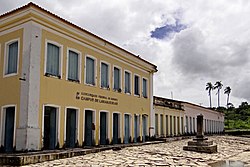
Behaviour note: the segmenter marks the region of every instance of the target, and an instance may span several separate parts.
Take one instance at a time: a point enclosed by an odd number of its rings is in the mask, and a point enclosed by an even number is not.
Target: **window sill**
[[[122,91],[119,87],[119,89],[113,89],[114,92],[122,93]]]
[[[58,76],[52,74],[46,73],[45,72],[44,76],[54,78],[61,79],[61,76],[60,75]]]
[[[71,79],[67,79],[67,81],[80,84],[80,81],[78,80]]]
[[[125,92],[126,95],[131,95],[131,93],[129,92]]]
[[[110,88],[108,87],[99,87],[104,90],[108,90],[109,92]]]
[[[85,83],[85,85],[93,87],[97,86],[95,84]]]
[[[3,77],[4,78],[10,77],[18,75],[18,73],[11,73],[9,74],[4,74]]]

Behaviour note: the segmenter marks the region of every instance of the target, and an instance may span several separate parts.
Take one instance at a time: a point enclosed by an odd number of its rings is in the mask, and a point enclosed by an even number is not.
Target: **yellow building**
[[[153,100],[154,110],[154,114],[152,120],[154,120],[154,127],[155,137],[166,137],[170,136],[189,135],[195,135],[197,131],[197,116],[201,114],[203,115],[203,125],[204,133],[208,133],[213,134],[223,133],[224,129],[224,114],[220,112],[204,107],[191,103],[182,101],[174,100],[161,97],[154,96],[154,102]]]
[[[155,137],[161,137],[176,136],[183,135],[184,133],[184,108],[180,101],[173,100],[160,97],[154,96],[154,100],[153,102],[154,106],[155,118],[154,123],[155,121],[155,127],[154,125],[155,133]]]
[[[52,149],[66,147],[74,147],[124,143],[144,141],[149,134],[149,127],[153,127],[153,101],[153,74],[157,71],[156,66],[129,52],[69,22],[30,2],[29,4],[0,16],[0,90],[1,94],[0,105],[0,141],[2,151]]]

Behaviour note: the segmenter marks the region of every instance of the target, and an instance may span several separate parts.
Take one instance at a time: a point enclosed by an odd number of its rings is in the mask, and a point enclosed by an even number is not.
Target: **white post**
[[[23,36],[23,41],[19,41],[23,43],[22,64],[22,68],[20,71],[20,75],[23,80],[20,80],[21,84],[20,103],[19,125],[17,128],[16,139],[17,137],[16,144],[16,150],[20,151],[23,150],[39,150],[40,140],[39,115],[39,111],[40,87],[40,77],[41,41],[42,32],[41,27],[37,26],[34,22],[30,21],[24,25]]]
[[[149,92],[150,100],[150,120],[151,118],[150,123],[150,127],[153,127],[153,129],[150,128],[149,130],[151,131],[149,132],[151,136],[148,137],[150,137],[155,135],[155,112],[153,106],[153,72],[151,72],[150,75],[150,80],[149,78],[150,82],[150,88]]]

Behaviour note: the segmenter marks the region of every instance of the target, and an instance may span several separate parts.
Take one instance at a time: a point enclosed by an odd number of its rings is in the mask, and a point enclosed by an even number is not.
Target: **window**
[[[67,79],[71,81],[75,81],[79,82],[80,74],[79,76],[80,67],[79,58],[79,54],[71,50],[69,50],[68,53],[68,68]]]
[[[109,88],[109,65],[103,62],[101,64],[101,88]]]
[[[61,78],[61,74],[60,67],[61,66],[60,59],[60,47],[51,43],[47,43],[47,49],[46,66],[46,71],[45,75],[58,76],[56,77]]]
[[[147,98],[147,81],[144,77],[143,79],[143,97],[146,98]]]
[[[5,69],[5,73],[3,74],[7,75],[12,74],[17,74],[18,62],[18,41],[13,41],[15,42],[12,42],[6,45],[6,56],[5,65],[6,63]]]
[[[95,60],[93,58],[87,57],[86,58],[86,74],[85,72],[86,77],[85,80],[86,78],[85,82],[86,84],[95,85]]]
[[[139,84],[140,80],[139,76],[135,75],[134,78],[134,94],[139,96],[140,95],[139,91],[140,87]]]
[[[131,92],[131,74],[127,71],[125,71],[125,93],[126,93],[130,94]]]
[[[120,70],[120,69],[116,67],[114,67],[114,83],[113,87],[114,85],[113,89],[119,92],[121,92],[121,78],[120,73],[121,75]]]

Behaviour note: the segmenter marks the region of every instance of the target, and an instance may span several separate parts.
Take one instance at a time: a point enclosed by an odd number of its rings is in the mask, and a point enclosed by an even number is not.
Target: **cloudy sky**
[[[121,47],[157,65],[159,71],[155,74],[154,81],[154,95],[171,98],[171,91],[174,99],[187,101],[204,106],[209,106],[208,92],[204,90],[207,82],[211,82],[222,81],[224,88],[229,85],[232,90],[230,98],[230,102],[237,106],[243,101],[250,101],[250,42],[250,1],[246,0],[218,0],[214,1],[200,0],[111,0],[104,1],[97,0],[35,0],[33,2],[48,10]],[[28,3],[28,0],[0,0],[0,14],[6,12]],[[212,91],[213,106],[217,106],[217,98],[216,91]],[[226,102],[226,96],[221,92],[221,105],[225,106]]]

